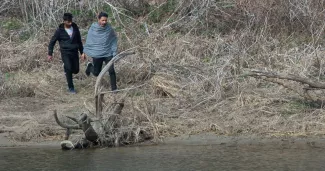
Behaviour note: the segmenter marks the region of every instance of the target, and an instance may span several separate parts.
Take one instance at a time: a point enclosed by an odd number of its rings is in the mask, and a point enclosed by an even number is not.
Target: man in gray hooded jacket
[[[107,23],[108,15],[102,11],[98,16],[98,22],[93,23],[89,29],[85,45],[84,46],[84,52],[87,56],[92,57],[93,63],[87,63],[86,75],[89,76],[91,72],[92,74],[97,77],[102,69],[103,62],[108,63],[117,53],[117,37],[115,32],[111,26]],[[116,74],[114,68],[114,64],[109,70],[110,80],[112,92],[117,89],[116,80]]]

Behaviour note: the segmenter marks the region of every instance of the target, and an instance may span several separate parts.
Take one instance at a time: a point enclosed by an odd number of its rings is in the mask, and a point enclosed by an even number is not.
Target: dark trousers
[[[61,55],[63,63],[64,63],[64,69],[68,85],[69,88],[74,88],[73,79],[72,74],[76,74],[79,73],[79,57],[78,53],[69,53],[71,54],[66,53],[68,54],[63,54]]]
[[[105,58],[93,58],[93,64],[90,69],[90,72],[94,74],[93,75],[97,77],[101,71],[102,69],[103,63],[104,61],[106,65],[112,58],[113,57],[109,57]],[[111,90],[113,91],[117,89],[116,80],[116,74],[114,68],[114,63],[109,69],[108,71],[110,76]]]

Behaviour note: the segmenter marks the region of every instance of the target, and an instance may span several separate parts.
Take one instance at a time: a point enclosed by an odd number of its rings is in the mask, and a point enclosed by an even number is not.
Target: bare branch
[[[66,132],[65,139],[66,140],[68,140],[70,136],[71,132],[71,129],[68,128]]]
[[[109,69],[113,64],[114,63],[123,58],[129,55],[135,54],[135,52],[125,52],[123,53],[123,52],[121,53],[116,56],[111,60],[110,61],[102,70],[98,76],[96,81],[95,88],[95,96],[99,95],[98,94],[99,88],[99,86],[102,80],[102,78],[104,75]]]
[[[267,78],[264,80],[278,84],[288,89],[293,91],[298,94],[302,97],[308,100],[310,100],[314,101],[314,100],[310,95],[308,91],[309,90],[301,91],[296,88],[297,87],[293,87],[284,83],[283,81],[273,78]]]
[[[63,123],[58,119],[57,112],[58,111],[54,110],[54,117],[58,125],[64,128],[71,129],[80,129],[80,126],[78,125],[68,125]]]
[[[115,62],[129,55],[135,54],[136,53],[132,51],[130,52],[124,51],[126,52],[123,52],[114,57],[113,58],[102,70],[98,76],[96,81],[95,88],[95,97],[96,113],[96,117],[101,118],[102,116],[102,103],[104,95],[105,94],[101,94],[99,97],[98,95],[100,91],[99,88],[99,86],[101,83],[103,75],[106,73],[113,64]]]
[[[251,73],[248,74],[248,76],[257,77],[261,77],[263,76],[269,78],[275,78],[294,81],[304,84],[307,84],[309,87],[314,88],[325,89],[325,83],[315,82],[309,79],[301,77],[296,75],[290,74],[287,75],[274,72],[263,71],[259,70],[251,70]]]
[[[76,123],[78,123],[78,120],[75,118],[69,116],[65,116],[70,119]]]
[[[0,133],[9,132],[13,132],[19,128],[15,126],[16,127],[8,127],[4,125],[1,127],[0,128]]]

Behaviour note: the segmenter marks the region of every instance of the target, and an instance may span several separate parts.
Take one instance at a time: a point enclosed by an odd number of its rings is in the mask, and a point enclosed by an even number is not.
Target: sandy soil
[[[9,147],[50,147],[59,148],[65,132],[65,130],[59,127],[56,123],[53,116],[53,110],[57,109],[59,114],[68,114],[71,116],[75,116],[85,111],[85,110],[82,98],[85,95],[77,95],[68,95],[66,99],[60,100],[32,98],[14,98],[2,100],[0,102],[0,148]],[[173,144],[196,145],[218,144],[227,146],[250,145],[273,145],[288,148],[299,148],[307,146],[319,148],[325,148],[325,137],[320,135],[320,136],[261,136],[248,135],[228,136],[221,136],[214,133],[202,133],[202,132],[195,135],[191,135],[185,134],[173,137],[165,137],[161,143],[162,144]],[[73,134],[76,138],[82,136],[82,132],[76,132]]]
[[[183,135],[178,137],[174,137],[166,138],[164,141],[165,144],[172,144],[195,145],[212,145],[210,144],[224,145],[228,147],[245,146],[265,146],[270,145],[275,147],[284,148],[304,148],[308,147],[317,148],[325,148],[325,137],[321,136],[307,136],[309,137],[304,136],[300,137],[294,136],[289,136],[285,137],[285,136],[280,137],[270,136],[259,136],[251,135],[229,136],[220,136],[213,133],[204,133],[197,135]]]
[[[63,114],[72,116],[76,116],[85,111],[79,106],[84,105],[78,101],[81,98],[77,95],[74,96],[72,96],[70,101],[62,100],[61,102],[56,100],[43,99],[35,98],[15,98],[5,99],[0,101],[0,147],[30,146],[34,146],[35,145],[39,146],[48,145],[59,145],[59,141],[64,139],[63,138],[65,130],[59,127],[56,123],[53,116],[53,110],[56,109],[58,110],[58,114]],[[80,135],[79,131],[76,135]]]

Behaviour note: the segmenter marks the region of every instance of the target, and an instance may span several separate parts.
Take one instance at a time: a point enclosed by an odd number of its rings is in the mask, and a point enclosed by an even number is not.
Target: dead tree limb
[[[80,129],[81,128],[78,124],[74,125],[68,125],[62,122],[58,119],[57,112],[58,111],[54,110],[54,117],[58,125],[64,128],[69,129]]]
[[[99,85],[101,84],[102,78],[104,75],[114,63],[123,58],[129,55],[135,54],[135,52],[124,52],[126,53],[122,53],[116,56],[111,60],[110,61],[102,70],[99,74],[96,81],[95,88],[95,96],[97,96],[99,91]]]
[[[274,72],[267,71],[255,70],[251,70],[251,73],[248,74],[248,76],[259,77],[263,76],[269,78],[275,78],[289,80],[298,82],[304,84],[308,85],[310,88],[314,88],[325,89],[325,83],[316,82],[306,78],[301,77],[296,75],[290,74],[282,74]]]
[[[319,104],[323,104],[324,98],[320,95],[315,94],[316,96],[312,95],[311,91],[322,90],[320,89],[325,89],[325,83],[314,81],[310,79],[291,74],[284,74],[268,71],[254,70],[252,70],[246,75],[257,78],[261,78],[267,81],[275,83],[280,85],[295,92],[307,100],[309,100]],[[291,86],[285,82],[284,81],[286,80],[293,81],[301,84],[303,86],[291,85]]]
[[[14,131],[18,129],[18,127],[14,126],[16,127],[11,127],[3,126],[1,127],[0,128],[0,133],[11,132],[16,132]]]
[[[282,80],[277,79],[273,78],[268,78],[264,79],[264,80],[278,84],[284,87],[285,88],[286,88],[293,91],[298,94],[302,97],[306,99],[307,100],[315,101],[314,97],[313,99],[312,96],[308,93],[310,92],[306,89],[303,89],[303,91],[300,90],[296,87],[292,87],[289,85],[288,85]]]
[[[78,120],[75,118],[69,116],[65,116],[76,123],[78,123]]]
[[[58,125],[62,127],[67,129],[65,140],[66,138],[66,141],[69,137],[71,129],[82,129],[84,133],[87,140],[94,143],[94,142],[98,141],[98,135],[94,129],[91,124],[92,120],[85,114],[81,114],[77,121],[79,123],[75,125],[68,125],[62,122],[58,119],[57,112],[58,111],[54,110],[54,117]]]
[[[94,129],[91,124],[92,120],[85,114],[81,114],[79,118],[78,122],[82,129],[84,133],[87,140],[93,142],[94,142],[98,141],[98,137],[99,138],[97,133]]]
[[[116,56],[111,60],[110,61],[102,70],[99,74],[96,81],[95,88],[95,94],[94,92],[95,97],[96,113],[96,117],[101,118],[102,116],[102,110],[103,108],[102,103],[104,95],[105,94],[100,94],[102,95],[98,96],[100,91],[100,87],[102,79],[104,75],[114,63],[123,58],[129,55],[135,54],[135,52],[122,52]]]

